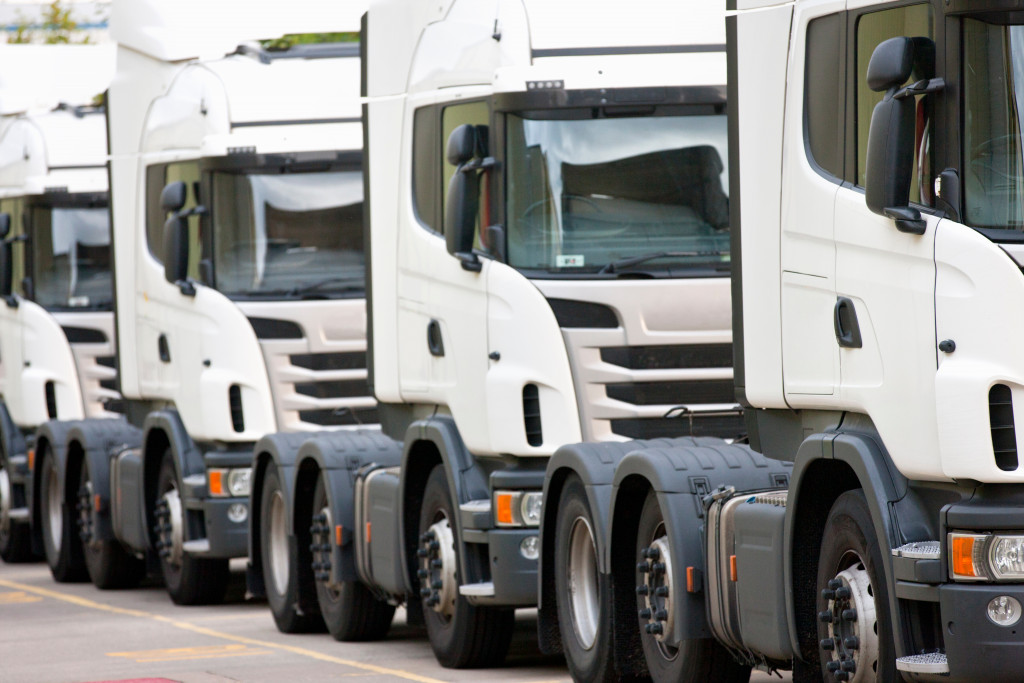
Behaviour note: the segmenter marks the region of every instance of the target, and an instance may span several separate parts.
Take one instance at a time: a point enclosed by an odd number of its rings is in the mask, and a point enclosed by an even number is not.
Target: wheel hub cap
[[[269,536],[266,540],[269,546],[268,550],[272,580],[278,595],[284,595],[288,589],[289,575],[288,541],[285,508],[283,497],[280,491],[274,491],[270,504],[270,523]]]
[[[46,465],[51,469],[46,494],[48,526],[49,526],[50,543],[54,549],[60,549],[62,536],[62,517],[60,488],[57,479],[56,468],[51,464]]]
[[[456,559],[454,549],[454,539],[448,519],[443,518],[429,527],[420,537],[421,545],[417,552],[420,559],[420,568],[418,572],[421,588],[420,592],[426,606],[448,619],[453,615],[457,593]]]
[[[666,644],[672,642],[674,623],[674,611],[671,597],[673,593],[673,567],[667,537],[661,536],[652,542],[650,546],[641,550],[641,561],[636,568],[645,579],[637,588],[637,593],[642,599],[644,605],[640,610],[640,619],[645,622],[644,632],[653,636],[659,643]]]
[[[0,467],[0,531],[8,531],[10,527],[10,511],[13,506],[11,485],[8,473],[6,468]]]
[[[827,609],[818,616],[827,624],[828,637],[820,642],[827,670],[833,675],[835,680],[856,683],[875,680],[878,659],[879,639],[877,631],[875,603],[869,575],[861,562],[838,573],[822,592],[827,601]]]

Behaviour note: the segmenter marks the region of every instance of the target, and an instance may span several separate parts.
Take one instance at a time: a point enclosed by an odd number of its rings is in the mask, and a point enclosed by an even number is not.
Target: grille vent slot
[[[1019,462],[1018,457],[1011,389],[1006,385],[1002,384],[995,384],[989,391],[989,407],[991,434],[996,464],[1002,471],[1014,471],[1018,469]]]
[[[229,391],[229,403],[232,426],[235,432],[240,433],[245,430],[241,393],[239,385],[235,384],[230,386]]]
[[[539,395],[539,391],[537,385],[531,383],[524,386],[522,394],[523,400],[524,427],[528,444],[535,447],[540,446],[543,442]]]

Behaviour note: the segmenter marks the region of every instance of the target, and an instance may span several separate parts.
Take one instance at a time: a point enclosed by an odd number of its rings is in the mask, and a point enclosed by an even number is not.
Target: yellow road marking
[[[23,591],[18,591],[16,592],[10,592],[0,593],[0,604],[19,604],[37,602],[43,600],[43,598],[35,595],[30,595]]]
[[[106,653],[111,657],[122,657],[134,660],[141,663],[189,660],[269,654],[271,650],[261,649],[253,649],[241,644],[231,644],[220,646],[206,646],[125,652]]]
[[[82,607],[128,616],[152,620],[191,632],[244,644],[281,651],[321,661],[340,664],[353,668],[422,683],[446,683],[444,681],[402,670],[390,668],[332,656],[304,648],[229,634],[168,617],[139,610],[113,606],[76,596],[12,581],[0,579],[1,586],[59,600]]]

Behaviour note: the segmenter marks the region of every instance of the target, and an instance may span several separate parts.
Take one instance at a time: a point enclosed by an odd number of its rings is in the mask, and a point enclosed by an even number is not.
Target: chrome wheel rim
[[[6,468],[0,465],[0,532],[9,532],[11,523],[10,516],[10,511],[13,507],[12,492],[9,476]]]
[[[438,520],[428,528],[421,537],[421,569],[419,573],[421,580],[421,594],[427,607],[437,613],[446,620],[450,619],[454,614],[458,588],[456,570],[456,560],[454,546],[454,538],[448,518],[441,512]]]
[[[594,645],[597,637],[599,614],[599,589],[596,552],[592,529],[588,521],[582,516],[573,521],[569,542],[569,565],[567,569],[570,610],[573,627],[580,645],[586,650],[590,650]]]
[[[46,518],[48,523],[47,530],[50,543],[53,549],[59,552],[61,547],[62,529],[61,498],[56,469],[49,458],[46,464],[48,473],[47,488],[45,495],[47,505]]]
[[[285,504],[282,493],[278,490],[272,494],[270,506],[270,531],[268,540],[270,567],[273,584],[278,595],[283,595],[287,592],[290,572],[288,552],[288,541]]]
[[[838,573],[823,592],[827,600],[826,612],[831,619],[827,623],[828,638],[822,641],[827,670],[832,674],[845,673],[844,680],[854,683],[876,680],[880,644],[877,629],[877,622],[874,592],[866,567],[860,557],[852,553],[853,557],[844,559],[850,565]]]
[[[638,569],[642,570],[643,579],[636,589],[643,606],[640,611],[641,625],[644,634],[653,637],[662,657],[667,660],[673,660],[679,653],[678,640],[674,631],[675,624],[673,603],[675,588],[671,551],[665,527],[663,523],[658,526],[654,534],[654,539],[649,546],[642,549]]]
[[[179,567],[182,561],[183,553],[183,525],[181,499],[177,489],[173,486],[161,496],[156,513],[157,520],[158,546],[161,556],[166,563],[173,567]]]

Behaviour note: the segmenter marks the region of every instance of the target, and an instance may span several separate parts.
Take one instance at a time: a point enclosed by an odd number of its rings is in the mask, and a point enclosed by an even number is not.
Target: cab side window
[[[866,160],[871,116],[876,104],[882,100],[884,93],[871,91],[866,82],[867,68],[874,49],[882,42],[892,37],[907,36],[915,39],[914,69],[908,83],[935,77],[935,36],[933,12],[930,5],[920,4],[863,14],[857,22],[855,43],[857,72],[855,112],[856,126],[856,184],[863,187],[866,183]],[[932,152],[933,128],[932,124],[933,96],[918,97],[917,106],[914,168],[909,201],[927,206],[934,205],[933,186]]]
[[[813,162],[826,174],[839,178],[843,177],[843,111],[844,107],[841,51],[844,16],[840,12],[815,19],[809,23],[807,31],[807,50],[805,58],[805,124],[808,152]]]
[[[161,192],[167,184],[179,181],[183,181],[188,189],[184,209],[190,209],[199,205],[200,181],[201,177],[198,162],[194,161],[152,165],[146,169],[146,233],[147,245],[152,256],[159,262],[163,262],[163,231],[168,215],[160,205]],[[203,249],[200,228],[200,216],[192,215],[187,218],[189,229],[189,261],[188,276],[199,281],[199,266]]]

